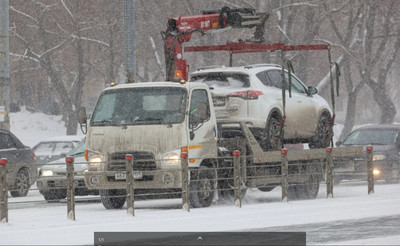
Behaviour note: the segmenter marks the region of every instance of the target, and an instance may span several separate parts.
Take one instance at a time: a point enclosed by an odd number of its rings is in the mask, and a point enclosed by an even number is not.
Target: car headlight
[[[381,172],[379,169],[375,168],[373,170],[373,174],[374,176],[378,176],[382,173]]]
[[[386,158],[386,156],[382,154],[375,154],[377,155],[373,155],[373,161],[379,161],[387,159]]]
[[[53,176],[53,171],[51,170],[42,170],[41,172],[41,176]]]
[[[178,149],[171,151],[167,152],[162,155],[162,162],[164,165],[167,164],[172,165],[170,164],[180,165],[181,163],[181,150],[179,149]]]
[[[103,162],[105,158],[104,159],[104,154],[97,152],[89,150],[85,150],[85,157],[88,162],[88,165],[91,167],[96,167],[100,166],[102,162]]]

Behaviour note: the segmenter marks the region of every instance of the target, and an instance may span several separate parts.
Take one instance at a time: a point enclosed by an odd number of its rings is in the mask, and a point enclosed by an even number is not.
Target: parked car
[[[24,145],[14,134],[7,130],[0,129],[0,158],[6,158],[7,162],[6,166],[7,172],[8,189],[12,197],[22,197],[27,195],[30,187],[36,181],[37,177],[37,172],[36,159],[35,154],[30,147]]]
[[[289,84],[289,76],[291,80],[291,98],[286,90],[286,117],[284,121],[282,93],[282,69],[279,65],[269,64],[257,64],[240,67],[225,67],[206,69],[201,69],[191,74],[190,81],[205,82],[212,90],[213,101],[216,114],[218,119],[246,122],[259,142],[263,149],[278,149],[282,146],[282,142],[287,143],[309,143],[310,148],[325,147],[329,146],[333,132],[332,127],[332,110],[326,101],[318,95],[316,87],[312,86],[308,87],[293,74],[285,70],[286,88]],[[285,124],[283,135],[281,129]]]
[[[57,136],[59,137],[54,137],[46,139],[40,142],[33,147],[33,149],[36,155],[37,160],[37,164],[42,165],[66,156],[67,153],[73,149],[83,140],[84,136]]]
[[[354,146],[365,146],[372,145],[373,149],[373,169],[374,179],[380,179],[385,180],[389,183],[400,182],[400,124],[385,124],[383,125],[370,125],[361,127],[351,132],[347,138],[343,142],[339,141],[335,144],[339,147]],[[335,171],[342,173],[337,177],[334,178],[339,181],[345,179],[358,178],[360,174],[366,177],[367,168],[366,163],[366,155],[364,154],[361,158],[339,162],[335,165]]]
[[[39,168],[39,177],[37,181],[37,186],[40,193],[44,196],[45,200],[50,201],[54,201],[66,198],[67,194],[66,185],[67,179],[65,158],[61,158],[51,162]],[[84,157],[84,153],[86,146],[83,140],[79,145],[68,153],[67,156],[74,157],[74,173],[75,191],[75,195],[81,196],[90,195],[99,195],[98,190],[89,190],[86,186],[84,180],[83,172],[87,169],[87,165],[86,161]]]

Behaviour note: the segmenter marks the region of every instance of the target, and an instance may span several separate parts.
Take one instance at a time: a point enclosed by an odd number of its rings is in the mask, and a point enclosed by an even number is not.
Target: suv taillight
[[[238,97],[247,100],[251,100],[258,99],[259,96],[264,94],[260,91],[253,90],[249,90],[247,91],[243,91],[231,93],[226,96],[231,97]]]
[[[36,156],[35,152],[31,152],[33,153],[33,159],[36,163]]]

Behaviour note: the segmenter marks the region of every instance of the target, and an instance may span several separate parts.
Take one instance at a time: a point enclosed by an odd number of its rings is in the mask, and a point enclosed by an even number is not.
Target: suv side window
[[[292,92],[294,92],[302,94],[307,94],[306,90],[302,84],[298,79],[293,76],[291,76],[292,87],[291,85]],[[286,83],[287,85],[289,82],[289,74],[287,73],[285,73],[285,77]]]
[[[272,84],[272,86],[277,88],[282,89],[282,79],[281,70],[270,70],[266,72]]]
[[[267,73],[268,76],[272,82],[273,86],[277,88],[282,89],[282,81],[281,70],[271,70],[267,71]],[[302,94],[307,94],[306,88],[303,85],[296,77],[292,76],[291,79],[292,85],[291,90],[292,88],[292,92],[294,92]],[[289,81],[289,75],[286,71],[285,74],[285,79],[286,87],[288,87]]]
[[[263,71],[258,73],[257,72],[256,77],[266,86],[273,86],[273,85],[269,77],[268,76],[266,71]]]
[[[205,121],[208,121],[210,118],[210,108],[207,91],[203,89],[193,90],[190,103],[189,120],[189,125],[193,124],[194,123],[195,125],[199,122],[197,118],[197,112],[198,104],[200,103],[204,103],[206,104],[207,112],[207,116]]]
[[[16,148],[16,146],[9,134],[4,133],[0,133],[0,149],[5,149]]]

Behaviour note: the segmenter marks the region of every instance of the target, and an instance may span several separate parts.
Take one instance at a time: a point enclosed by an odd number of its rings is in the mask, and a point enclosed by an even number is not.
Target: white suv
[[[282,66],[271,64],[257,64],[241,67],[226,67],[202,69],[192,73],[190,81],[204,82],[212,89],[214,106],[216,111],[217,118],[232,121],[244,121],[250,128],[264,150],[281,148],[283,143],[309,143],[310,148],[321,148],[329,146],[333,135],[332,126],[332,111],[326,101],[318,95],[316,87],[304,85],[297,77],[291,74],[291,98],[288,89],[285,95],[286,100],[285,115],[283,110],[282,89]],[[289,73],[285,70],[286,89],[289,83]]]

